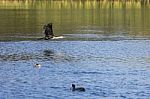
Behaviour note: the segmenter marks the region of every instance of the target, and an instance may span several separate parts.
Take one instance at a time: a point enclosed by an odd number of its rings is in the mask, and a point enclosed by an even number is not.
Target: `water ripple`
[[[55,99],[60,99],[68,97],[69,99],[75,98],[90,99],[94,99],[104,98],[113,99],[120,98],[118,99],[126,98],[130,99],[133,98],[148,99],[150,93],[149,89],[150,89],[149,79],[150,71],[149,53],[150,47],[149,45],[150,41],[114,41],[116,42],[108,41],[30,41],[24,41],[20,42],[0,42],[0,91],[0,98],[9,99],[36,99],[34,98],[43,99],[48,99],[46,98]],[[69,89],[72,83],[76,83],[78,85],[82,85],[86,88],[86,92],[82,93],[78,92],[73,92]],[[35,63],[41,64],[41,68],[39,69],[33,67]]]

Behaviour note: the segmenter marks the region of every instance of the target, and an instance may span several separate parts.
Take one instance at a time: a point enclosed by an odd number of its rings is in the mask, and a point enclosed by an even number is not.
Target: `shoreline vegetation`
[[[45,8],[45,9],[49,7],[50,8],[55,8],[59,9],[64,8],[68,9],[73,8],[84,9],[82,8],[86,9],[103,8],[133,8],[131,7],[138,8],[144,8],[142,7],[150,8],[150,0],[1,0],[0,3],[0,9],[28,9],[32,7],[33,9],[33,7],[37,9]]]

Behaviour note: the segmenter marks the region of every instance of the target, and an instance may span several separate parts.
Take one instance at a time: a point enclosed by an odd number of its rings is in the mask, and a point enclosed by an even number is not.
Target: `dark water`
[[[76,1],[68,0],[57,1],[49,0],[44,1],[42,0],[36,0],[38,1],[33,0],[27,1],[28,0],[19,1],[15,0],[17,1],[0,1],[0,39],[1,41],[6,40],[23,40],[30,39],[32,40],[43,37],[42,29],[44,24],[51,22],[53,23],[54,31],[56,36],[65,36],[65,34],[100,34],[106,36],[110,36],[115,35],[131,37],[149,38],[150,36],[150,28],[149,30],[150,22],[150,4],[148,3],[144,5],[140,2],[105,2],[93,0],[93,1],[88,0],[84,1],[80,0]],[[66,39],[74,38],[76,37],[72,36],[67,36]],[[77,39],[79,38],[77,37],[75,38]],[[100,40],[102,39],[98,39],[96,40]]]
[[[129,2],[125,3],[121,2],[101,2],[93,0],[93,1],[86,0],[72,1],[68,0],[64,1],[53,1],[47,0],[29,1],[25,0],[21,1],[0,1],[0,99],[104,99],[102,98],[111,99],[149,99],[150,95],[150,41],[150,28],[149,30],[150,22],[150,5],[139,2]],[[52,40],[44,40],[39,38],[43,38],[42,30],[42,26],[49,22],[53,22],[55,35],[58,36]],[[70,89],[72,83],[86,87],[86,92],[72,92]],[[41,68],[36,68],[34,64],[41,64]]]

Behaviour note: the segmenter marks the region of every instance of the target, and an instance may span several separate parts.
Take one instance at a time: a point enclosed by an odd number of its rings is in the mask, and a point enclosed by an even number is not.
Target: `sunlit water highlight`
[[[133,98],[148,99],[150,95],[150,81],[149,77],[150,73],[150,40],[131,40],[109,41],[45,41],[41,41],[31,41],[9,42],[0,42],[0,98],[3,99],[52,99],[99,99],[103,98],[114,99],[120,98],[119,99],[125,98],[129,99]],[[72,83],[86,87],[86,92],[72,92],[70,89]],[[42,68],[36,68],[33,66],[37,63],[40,64]]]

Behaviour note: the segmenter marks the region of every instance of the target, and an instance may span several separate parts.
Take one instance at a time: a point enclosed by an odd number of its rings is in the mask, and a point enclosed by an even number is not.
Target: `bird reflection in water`
[[[44,56],[53,56],[54,55],[54,51],[50,50],[44,50]]]
[[[71,57],[70,56],[65,54],[66,53],[60,52],[55,52],[52,50],[45,50],[44,49],[43,54],[45,58],[46,59],[48,60],[52,60],[56,62],[67,61],[71,61]]]

